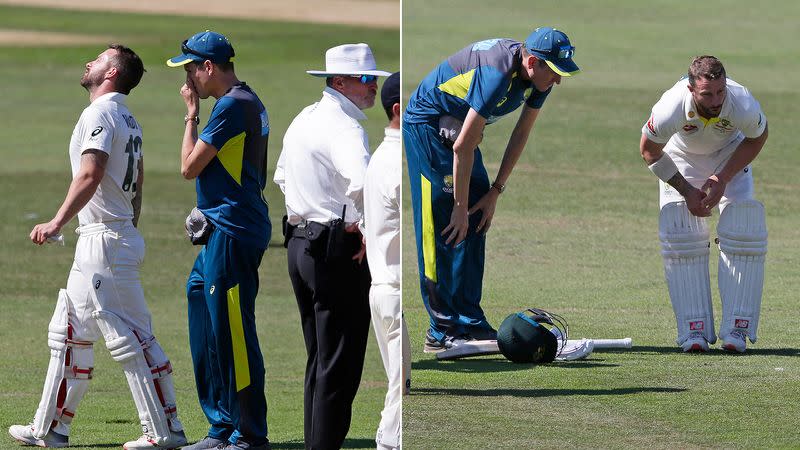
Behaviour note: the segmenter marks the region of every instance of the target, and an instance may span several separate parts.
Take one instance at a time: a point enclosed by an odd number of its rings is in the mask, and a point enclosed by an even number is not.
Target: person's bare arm
[[[108,157],[107,153],[90,148],[82,153],[80,167],[71,183],[64,201],[56,214],[49,222],[38,224],[31,230],[30,239],[35,243],[40,245],[46,242],[47,238],[58,235],[63,227],[91,200],[104,175]]]
[[[470,109],[465,119],[460,133],[453,146],[454,157],[453,162],[454,205],[450,223],[442,232],[442,236],[448,235],[445,243],[455,245],[463,241],[466,236],[468,227],[468,208],[470,179],[474,161],[474,153],[479,143],[481,142],[486,119],[479,115],[474,109]]]
[[[540,109],[535,109],[525,105],[510,137],[501,162],[494,184],[505,186],[514,168],[526,146],[531,131],[538,116]],[[497,202],[500,193],[500,189],[490,189],[469,211],[469,215],[478,211],[482,212],[481,220],[477,227],[477,231],[482,231],[487,232],[491,225]]]
[[[710,209],[717,205],[724,193],[727,185],[735,175],[739,173],[757,157],[766,142],[768,135],[768,130],[765,126],[764,132],[758,138],[745,138],[739,145],[724,167],[717,173],[711,176],[704,184],[701,189],[708,193],[701,203],[708,209]]]
[[[640,143],[640,152],[643,159],[650,169],[661,179],[674,188],[683,196],[686,201],[688,210],[695,216],[704,217],[710,216],[710,211],[700,202],[707,196],[703,191],[692,186],[680,173],[669,155],[665,154],[663,151],[665,144],[656,143],[648,139],[646,135],[642,135]]]

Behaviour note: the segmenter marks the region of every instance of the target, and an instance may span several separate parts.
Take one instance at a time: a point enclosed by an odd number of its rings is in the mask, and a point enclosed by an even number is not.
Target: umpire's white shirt
[[[366,118],[362,111],[346,97],[334,89],[326,87],[320,101],[307,107],[293,120],[284,137],[283,146],[274,176],[274,181],[284,193],[288,218],[291,224],[297,224],[303,220],[324,223],[340,217],[343,205],[347,206],[345,221],[351,224],[362,220],[364,175],[370,158],[367,135],[359,121]]]
[[[73,177],[78,173],[81,163],[81,156],[86,150],[95,149],[108,154],[108,160],[103,178],[94,195],[84,208],[77,214],[80,226],[88,224],[133,219],[133,209],[131,201],[135,196],[139,161],[142,156],[142,130],[125,104],[126,95],[119,93],[108,93],[97,98],[83,111],[74,129],[71,139],[69,153]]]
[[[745,138],[758,138],[765,130],[767,121],[759,103],[746,88],[731,79],[727,79],[727,93],[718,117],[706,120],[700,116],[696,109],[691,93],[688,89],[689,83],[688,79],[682,79],[662,95],[661,99],[655,104],[650,117],[643,127],[642,132],[652,142],[666,144],[665,151],[669,152],[676,151],[683,153],[702,155],[711,155],[726,148],[735,149],[731,144],[739,142]]]
[[[401,133],[399,129],[386,128],[384,140],[372,156],[367,170],[364,191],[364,221],[367,255],[373,286],[388,285],[399,292],[400,286],[400,208],[401,154]]]

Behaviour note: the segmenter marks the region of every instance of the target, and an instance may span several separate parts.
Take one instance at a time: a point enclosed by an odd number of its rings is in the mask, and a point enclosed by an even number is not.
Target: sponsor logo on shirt
[[[103,127],[102,126],[98,126],[92,131],[91,136],[91,137],[95,137],[100,134],[103,131]]]
[[[452,175],[447,175],[443,177],[443,186],[442,191],[446,193],[453,193],[454,189],[453,186],[454,186],[453,179]]]
[[[698,128],[697,126],[691,124],[687,124],[683,126],[683,128],[684,132],[689,133],[695,132]]]

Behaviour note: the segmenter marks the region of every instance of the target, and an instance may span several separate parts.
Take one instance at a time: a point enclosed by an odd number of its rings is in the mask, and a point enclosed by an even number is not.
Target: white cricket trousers
[[[376,442],[381,449],[385,448],[400,449],[402,440],[401,434],[402,424],[402,395],[405,378],[409,376],[404,367],[404,359],[408,360],[409,340],[407,329],[402,314],[400,288],[382,284],[371,286],[369,297],[372,323],[388,380],[388,387],[384,407],[381,413],[381,419],[376,436]],[[410,359],[407,363],[410,370]]]
[[[137,334],[140,341],[152,337],[151,316],[146,303],[140,280],[139,269],[145,254],[144,240],[130,220],[120,221],[85,225],[78,228],[79,237],[77,242],[74,260],[67,283],[69,322],[73,329],[74,339],[93,342],[102,336],[91,313],[96,310],[103,310],[114,313]]]

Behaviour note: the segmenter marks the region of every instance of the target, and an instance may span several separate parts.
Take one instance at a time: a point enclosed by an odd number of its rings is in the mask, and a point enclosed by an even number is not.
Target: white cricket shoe
[[[682,351],[689,353],[705,352],[709,350],[709,346],[708,342],[705,337],[701,332],[692,332],[687,339],[681,345]]]
[[[68,436],[57,433],[51,430],[41,439],[34,437],[33,432],[32,424],[27,425],[14,425],[10,426],[8,431],[11,436],[18,441],[24,444],[48,448],[61,448],[68,447]]]
[[[123,447],[124,450],[142,450],[165,449],[175,449],[187,444],[187,440],[184,431],[170,431],[170,438],[165,443],[157,444],[153,437],[147,434],[142,435],[139,439],[125,443]]]
[[[746,335],[744,331],[738,330],[733,330],[727,337],[723,339],[722,349],[729,352],[741,353],[745,353],[746,349]]]

